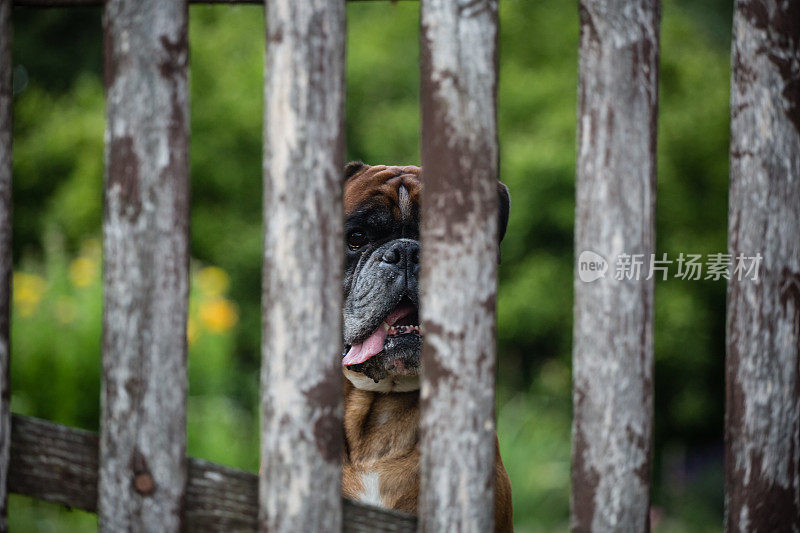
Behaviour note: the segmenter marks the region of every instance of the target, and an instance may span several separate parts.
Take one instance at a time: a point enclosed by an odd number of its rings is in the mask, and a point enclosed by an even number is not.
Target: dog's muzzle
[[[354,275],[353,285],[346,299],[344,316],[346,345],[342,364],[350,370],[363,373],[377,382],[388,375],[412,375],[418,372],[421,341],[418,306],[419,242],[413,239],[400,238],[387,242],[372,252],[367,259],[362,261]]]

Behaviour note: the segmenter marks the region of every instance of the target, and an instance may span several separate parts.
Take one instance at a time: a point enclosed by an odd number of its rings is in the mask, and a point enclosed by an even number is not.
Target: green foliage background
[[[568,529],[571,336],[575,141],[578,23],[576,2],[560,0],[502,0],[499,114],[502,178],[511,189],[511,223],[503,247],[498,315],[499,354],[498,425],[502,454],[512,480],[517,531],[552,531]],[[12,328],[12,410],[96,431],[99,408],[101,292],[97,246],[101,225],[104,115],[99,9],[33,10],[14,10],[15,97],[14,202],[15,301]],[[194,6],[190,9],[192,177],[192,316],[198,325],[190,350],[189,454],[255,471],[258,460],[257,410],[261,225],[261,129],[264,12],[259,7]],[[657,235],[657,253],[710,253],[725,251],[730,11],[724,0],[663,0]],[[656,449],[653,524],[657,531],[721,531],[724,322],[724,282],[667,280],[656,286]],[[418,3],[365,2],[348,4],[348,157],[372,163],[419,163]],[[10,501],[12,531],[81,531],[94,528],[95,517],[15,496]],[[215,329],[213,312],[222,301],[236,322]],[[229,283],[209,288],[200,272],[222,272]]]

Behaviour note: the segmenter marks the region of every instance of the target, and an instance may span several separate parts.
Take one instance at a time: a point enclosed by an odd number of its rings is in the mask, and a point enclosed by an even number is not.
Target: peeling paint
[[[737,0],[734,21],[731,93],[731,151],[728,248],[732,256],[761,254],[763,267],[759,281],[730,279],[728,287],[726,387],[726,530],[731,531],[800,531],[800,179],[800,32],[800,10],[797,3],[777,0]]]
[[[104,289],[103,373],[98,510],[100,531],[180,531],[186,478],[185,452],[186,442],[186,315],[188,296],[188,114],[186,4],[156,0],[110,0],[105,4],[104,21],[107,108],[104,237]]]
[[[494,417],[495,324],[494,307],[497,280],[498,210],[496,106],[497,0],[428,1],[421,4],[422,120],[422,150],[424,190],[422,223],[421,308],[424,332],[421,437],[421,487],[419,509],[420,531],[487,531],[493,528],[494,425],[490,422]]]
[[[262,466],[259,483],[259,528],[263,531],[335,531],[341,528],[342,378],[340,363],[343,258],[342,169],[344,165],[342,135],[344,91],[345,2],[272,0],[266,3],[265,109],[264,132],[264,245],[262,311]]]
[[[623,253],[648,255],[654,251],[654,232],[656,165],[656,137],[660,0],[581,0],[579,9],[581,28],[576,201],[575,256],[588,249],[610,258]],[[652,428],[652,327],[653,281],[639,280],[617,281],[611,275],[588,284],[575,275],[573,366],[573,424],[571,524],[572,531],[644,531],[648,529]]]

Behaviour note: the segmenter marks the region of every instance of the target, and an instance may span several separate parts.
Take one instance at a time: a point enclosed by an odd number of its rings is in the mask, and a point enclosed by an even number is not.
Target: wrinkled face
[[[419,387],[418,376],[422,341],[420,333],[418,280],[419,266],[419,230],[420,168],[411,166],[405,167],[370,166],[359,163],[352,163],[347,166],[344,194],[346,263],[344,282],[345,299],[343,316],[345,350],[342,362],[345,374],[357,388],[387,392],[413,390]]]
[[[346,263],[344,281],[343,329],[345,349],[342,361],[345,375],[357,388],[385,392],[402,392],[418,389],[421,345],[418,283],[420,246],[419,241],[419,227],[421,188],[421,171],[419,167],[373,166],[354,161],[346,166],[344,193]],[[509,211],[508,188],[498,181],[498,245],[505,232]]]

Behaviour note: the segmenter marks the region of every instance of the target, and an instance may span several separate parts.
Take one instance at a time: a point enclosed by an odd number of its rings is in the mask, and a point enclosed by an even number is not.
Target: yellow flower
[[[187,323],[187,329],[186,333],[188,345],[191,346],[196,340],[199,335],[199,333],[196,322],[192,317],[189,317]]]
[[[238,313],[234,304],[228,300],[221,298],[217,298],[204,302],[200,306],[199,313],[200,319],[205,327],[210,331],[214,333],[223,333],[233,327],[238,322]]]
[[[22,272],[16,272],[13,276],[13,300],[20,315],[26,317],[33,314],[41,300],[46,288],[46,281],[42,277],[35,274],[30,274]]]
[[[227,291],[230,281],[228,274],[222,269],[218,267],[210,266],[201,269],[196,276],[198,286],[204,293],[210,296],[220,296]]]
[[[98,265],[96,261],[88,257],[82,256],[75,259],[70,263],[69,270],[69,277],[73,284],[78,287],[86,287],[96,280],[98,273]]]

